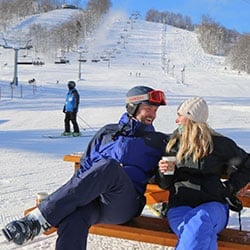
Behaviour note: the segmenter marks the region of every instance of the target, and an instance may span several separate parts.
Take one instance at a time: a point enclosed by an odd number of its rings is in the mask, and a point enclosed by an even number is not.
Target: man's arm
[[[77,90],[73,90],[72,94],[75,96],[75,101],[74,106],[73,110],[74,108],[74,112],[77,112],[80,101],[80,96]]]

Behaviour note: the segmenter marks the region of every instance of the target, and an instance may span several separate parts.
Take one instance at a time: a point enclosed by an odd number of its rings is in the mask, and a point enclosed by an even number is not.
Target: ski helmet
[[[159,90],[154,90],[153,88],[145,86],[136,86],[129,90],[126,95],[126,109],[129,115],[134,116],[136,113],[140,104],[142,103],[144,104],[158,106],[162,105],[166,105],[165,95],[164,95],[163,91]]]
[[[71,89],[75,88],[76,84],[74,81],[69,81],[68,84],[68,88]]]

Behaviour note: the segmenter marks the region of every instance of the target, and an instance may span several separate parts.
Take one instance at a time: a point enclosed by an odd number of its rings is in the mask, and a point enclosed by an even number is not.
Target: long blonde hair
[[[169,152],[178,142],[179,144],[178,149],[176,157],[179,162],[183,159],[192,156],[194,162],[203,157],[207,155],[213,151],[213,145],[212,134],[216,133],[205,123],[193,122],[189,118],[187,124],[184,125],[182,133],[174,133],[172,137],[168,143],[166,147],[166,151]]]

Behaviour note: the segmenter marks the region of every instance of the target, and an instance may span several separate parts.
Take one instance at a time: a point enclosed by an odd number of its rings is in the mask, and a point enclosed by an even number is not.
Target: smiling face
[[[176,124],[181,125],[186,125],[187,124],[189,120],[185,115],[180,115],[182,114],[177,113]]]
[[[144,104],[140,104],[137,112],[135,117],[136,117],[137,120],[144,124],[151,125],[155,119],[156,118],[156,114],[158,109],[158,106],[148,105]]]

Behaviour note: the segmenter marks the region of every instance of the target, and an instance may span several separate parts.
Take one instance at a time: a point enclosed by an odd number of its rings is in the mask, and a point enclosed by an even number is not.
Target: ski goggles
[[[167,105],[166,100],[164,92],[160,90],[153,90],[145,94],[128,97],[126,99],[126,103],[135,103],[146,102],[152,105]]]

